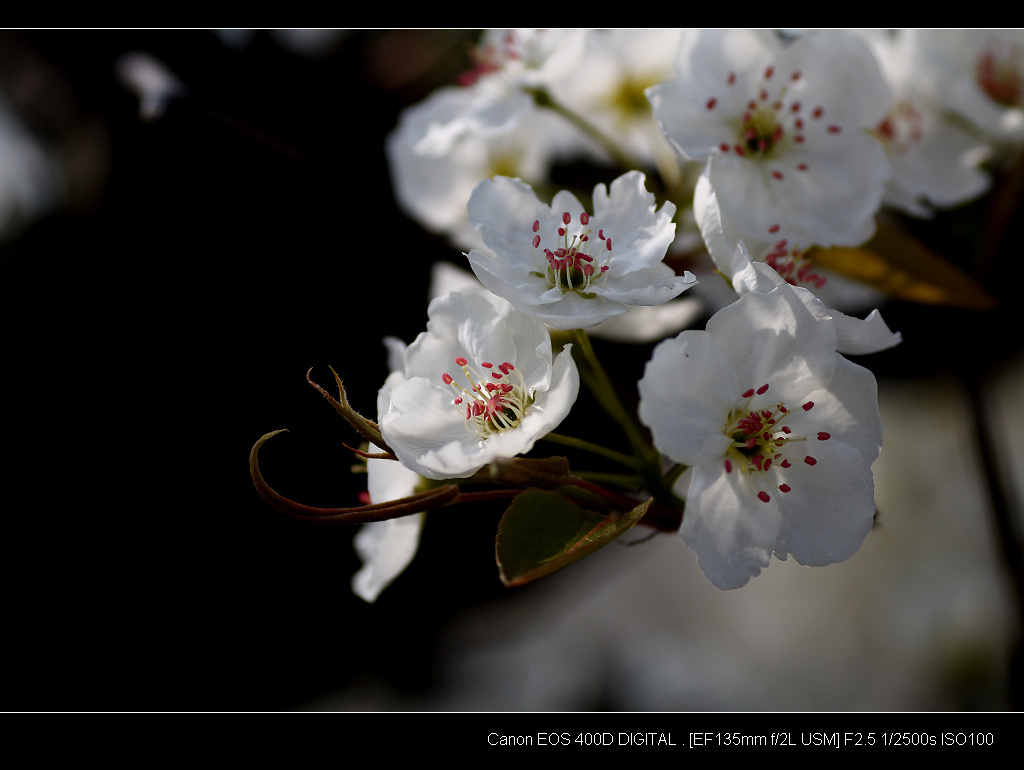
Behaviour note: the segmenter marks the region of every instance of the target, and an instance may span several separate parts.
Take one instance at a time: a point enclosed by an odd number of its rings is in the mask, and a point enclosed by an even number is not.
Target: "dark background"
[[[453,557],[449,538],[494,537],[493,515],[431,527],[412,578],[370,607],[351,594],[348,581],[359,564],[351,548],[351,527],[299,523],[271,510],[258,496],[249,477],[248,450],[263,433],[287,427],[260,455],[265,476],[280,492],[312,505],[354,505],[366,479],[348,472],[355,435],[305,381],[306,370],[326,386],[332,365],[345,377],[352,402],[371,417],[387,369],[381,337],[390,333],[411,341],[424,325],[429,264],[453,252],[395,211],[382,146],[400,108],[423,97],[453,66],[464,67],[463,32],[348,32],[322,55],[294,53],[265,31],[232,48],[210,31],[35,31],[0,35],[7,87],[20,95],[27,124],[63,157],[73,196],[0,250],[0,309],[4,339],[4,479],[6,635],[11,645],[2,708],[16,710],[274,710],[291,708],[370,670],[403,689],[429,685],[432,631],[456,606],[501,594],[490,548],[476,549],[460,564],[431,563]],[[164,63],[190,90],[153,123],[140,121],[137,97],[114,76],[121,55],[143,50]]]
[[[425,326],[428,271],[433,260],[459,255],[395,210],[383,145],[400,112],[467,67],[466,46],[476,34],[456,31],[352,31],[319,55],[295,53],[266,31],[233,46],[208,30],[178,31],[10,31],[0,34],[0,76],[28,125],[61,159],[69,189],[61,205],[0,245],[0,328],[3,332],[3,577],[7,641],[3,710],[288,710],[370,676],[411,695],[434,687],[436,631],[462,607],[506,600],[490,550],[499,511],[484,507],[432,516],[415,563],[372,607],[351,594],[348,581],[358,567],[348,526],[296,522],[268,508],[252,486],[247,461],[251,445],[265,432],[287,427],[261,451],[261,469],[278,492],[314,506],[354,505],[365,480],[348,472],[353,433],[304,379],[307,369],[326,387],[338,369],[358,410],[374,414],[376,391],[387,374],[383,335],[410,340]],[[1012,307],[984,316],[892,304],[885,318],[909,343],[872,359],[871,370],[895,378],[942,371],[981,371],[1019,351],[1019,326]],[[190,92],[153,122],[140,121],[137,97],[114,76],[119,57],[135,50],[151,54],[177,75]]]

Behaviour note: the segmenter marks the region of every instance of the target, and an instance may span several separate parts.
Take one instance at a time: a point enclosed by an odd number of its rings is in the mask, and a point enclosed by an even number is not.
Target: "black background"
[[[350,32],[322,57],[294,54],[264,31],[237,49],[209,31],[7,32],[2,42],[9,86],[43,80],[25,103],[30,125],[60,150],[90,141],[81,154],[94,161],[76,198],[5,244],[0,261],[0,309],[4,339],[6,533],[3,540],[9,666],[3,708],[17,710],[277,710],[291,708],[371,670],[403,689],[429,685],[432,631],[455,607],[502,592],[488,547],[464,565],[418,564],[419,576],[370,607],[351,594],[348,581],[358,567],[348,526],[308,525],[274,512],[257,496],[248,471],[249,448],[265,432],[288,427],[261,454],[263,471],[278,491],[312,505],[353,505],[366,480],[348,473],[351,457],[341,444],[357,438],[305,380],[306,370],[328,385],[331,365],[345,377],[353,404],[370,416],[387,370],[381,338],[390,333],[410,341],[424,324],[430,262],[453,252],[395,211],[382,144],[401,107],[423,98],[437,72],[464,65],[463,32],[422,32],[403,43],[403,32]],[[137,98],[114,76],[119,57],[134,50],[150,53],[179,77],[190,91],[155,122],[140,121]],[[440,520],[425,537],[425,552],[452,559],[446,540],[482,532],[492,541],[495,519],[481,517],[452,528]]]
[[[353,505],[364,481],[348,472],[352,432],[305,380],[306,371],[328,386],[331,365],[343,375],[354,406],[370,416],[386,370],[383,335],[411,341],[424,326],[429,265],[459,254],[396,210],[382,144],[400,112],[467,67],[468,31],[354,31],[323,56],[296,55],[265,31],[234,48],[208,30],[5,32],[0,39],[3,76],[31,128],[64,157],[70,193],[64,204],[0,246],[0,327],[3,331],[3,569],[6,664],[3,710],[252,711],[293,709],[369,674],[409,693],[432,687],[435,632],[464,606],[506,599],[490,549],[499,512],[488,508],[433,516],[411,570],[371,607],[352,595],[348,583],[357,566],[349,527],[296,522],[268,508],[253,488],[247,463],[250,447],[263,433],[286,427],[261,453],[261,469],[278,492],[315,506]],[[1019,326],[1012,305],[987,316],[893,304],[885,318],[908,341],[895,352],[874,356],[870,368],[883,376],[906,377],[946,370],[981,371],[1019,350]],[[140,121],[137,98],[114,77],[119,56],[143,50],[165,63],[190,91],[155,122]],[[958,338],[973,342],[951,355]]]

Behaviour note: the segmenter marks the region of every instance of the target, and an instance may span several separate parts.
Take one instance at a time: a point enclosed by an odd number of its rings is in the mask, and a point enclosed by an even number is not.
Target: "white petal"
[[[736,232],[726,232],[726,222],[722,216],[716,193],[706,167],[696,184],[694,196],[694,211],[697,222],[709,253],[716,266],[731,282],[737,293],[742,294],[752,291],[767,292],[784,281],[772,270],[768,273],[756,269],[746,248]]]
[[[794,462],[790,468],[778,471],[778,477],[792,488],[787,494],[778,493],[782,524],[774,551],[781,560],[791,553],[799,563],[809,566],[823,566],[845,560],[857,552],[871,528],[875,511],[873,479],[870,466],[856,448],[835,439],[816,443],[812,452],[817,462],[813,467],[802,462]]]
[[[732,72],[745,79],[747,70],[761,71],[778,47],[768,34],[747,30],[688,29],[684,31],[676,64],[676,79],[646,90],[656,118],[664,133],[685,158],[701,161],[717,150],[722,141],[732,141],[735,136],[735,128],[731,120],[741,109],[709,110],[705,106],[711,98],[727,103],[729,95],[727,82]]]
[[[403,466],[429,479],[463,478],[471,475],[482,466],[474,465],[480,440],[466,430],[464,415],[452,403],[454,395],[420,376],[399,384],[391,393],[389,410],[381,419],[379,425],[384,438]]]
[[[557,329],[566,330],[589,328],[618,315],[626,313],[628,309],[624,304],[599,296],[585,299],[574,292],[559,293],[558,301],[538,305],[521,304],[517,306],[524,312]]]
[[[672,220],[676,210],[675,204],[667,200],[658,211],[654,194],[646,190],[644,173],[632,171],[613,180],[608,193],[602,183],[594,189],[594,215],[591,229],[602,229],[607,236],[614,238],[610,269],[617,275],[660,264],[675,237],[675,225]]]
[[[801,398],[812,390],[829,385],[835,369],[837,334],[826,307],[816,300],[809,306],[805,304],[794,287],[784,284],[766,294],[751,292],[712,316],[706,328],[729,354],[741,377],[746,377],[742,389],[770,384],[770,392],[764,396],[765,402],[784,403]]]
[[[920,141],[904,153],[891,156],[892,178],[887,187],[885,201],[901,208],[918,217],[923,209],[927,217],[932,211],[918,202],[925,199],[929,204],[942,208],[949,207],[972,199],[989,189],[990,180],[987,174],[977,167],[987,154],[974,137],[954,126],[940,122],[939,116],[928,114],[925,132]]]
[[[352,578],[352,591],[367,602],[374,602],[385,588],[411,563],[417,551],[423,523],[423,514],[418,514],[401,518],[364,524],[353,540],[353,544],[364,565]],[[396,464],[392,461],[376,461]]]
[[[683,298],[655,306],[630,307],[628,313],[615,316],[590,329],[589,335],[623,343],[649,343],[658,341],[675,334],[693,324],[704,312],[704,304],[696,298]]]
[[[838,352],[852,355],[873,353],[893,347],[903,341],[900,333],[891,332],[876,308],[864,320],[849,316],[832,309],[826,311],[831,317],[836,330]],[[822,302],[808,290],[801,287],[792,287],[796,294],[804,303],[812,314],[819,314]],[[781,283],[783,282],[770,267],[761,262],[754,266],[759,273],[772,276]]]
[[[659,263],[650,267],[623,275],[610,275],[606,284],[594,288],[592,293],[624,305],[659,305],[675,298],[684,291],[697,284],[697,278],[687,271],[681,277],[666,265]]]
[[[651,429],[654,445],[659,451],[678,462],[693,466],[708,456],[724,457],[726,449],[731,442],[723,433],[724,422],[736,400],[747,386],[738,377],[730,353],[721,347],[711,335],[704,331],[690,330],[657,345],[638,385],[640,398],[638,412],[639,419]]]
[[[561,223],[561,209],[556,215],[552,209],[539,201],[530,186],[517,179],[498,176],[478,183],[468,201],[467,212],[470,225],[479,230],[488,249],[503,259],[528,265],[534,262],[532,241],[534,236],[532,226],[535,220],[540,220],[542,237],[553,234]],[[578,209],[583,208],[576,202]]]
[[[838,352],[852,355],[873,353],[893,347],[901,342],[902,338],[899,332],[891,332],[876,308],[863,320],[843,314],[835,310],[830,311],[838,333]]]
[[[782,494],[769,495],[769,502],[764,502],[757,497],[759,490],[752,481],[737,470],[727,474],[721,465],[702,464],[687,471],[680,481],[688,484],[685,491],[686,507],[679,533],[683,540],[697,554],[701,569],[712,583],[722,589],[739,588],[768,565],[782,522],[777,498]]]
[[[787,418],[787,423],[793,430],[795,435],[807,435],[812,446],[819,446],[816,442],[810,440],[820,431],[828,432],[832,437],[826,444],[833,439],[855,447],[861,454],[866,464],[870,465],[877,457],[882,445],[882,424],[877,401],[877,386],[874,376],[870,371],[839,356],[837,360],[834,379],[825,388],[807,393],[804,403],[811,402],[815,405],[808,411],[793,408]]]
[[[531,265],[495,257],[474,249],[467,256],[470,266],[480,283],[490,291],[525,311],[525,305],[556,305],[561,299],[561,292],[549,293],[549,287],[546,279],[535,269]]]
[[[416,554],[424,518],[421,514],[386,521],[369,523],[362,526],[352,542],[364,565],[352,578],[352,591],[369,603],[375,601],[379,595],[408,565]],[[395,461],[369,459],[367,463],[367,488],[371,502],[378,503],[396,500],[414,493],[422,477]],[[392,372],[388,383],[395,382],[394,378],[401,378],[401,372]],[[370,445],[370,452],[380,451],[378,447]],[[387,382],[382,391],[390,391]],[[385,401],[385,410],[389,402]]]

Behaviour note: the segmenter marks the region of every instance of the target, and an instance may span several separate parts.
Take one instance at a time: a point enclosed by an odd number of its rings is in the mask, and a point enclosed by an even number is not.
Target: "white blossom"
[[[632,156],[643,162],[653,162],[662,170],[677,164],[674,151],[660,130],[644,93],[646,89],[670,78],[682,30],[675,28],[609,29],[591,30],[588,35],[585,58],[568,76],[553,81],[549,90],[556,101],[581,116],[617,142]],[[589,153],[600,160],[608,160],[599,148]]]
[[[469,477],[492,461],[529,452],[537,440],[553,430],[566,417],[579,392],[579,375],[568,346],[555,357],[547,329],[540,321],[513,308],[508,302],[489,293],[474,292],[452,292],[430,302],[427,328],[405,351],[404,370],[394,381],[386,414],[378,421],[383,437],[405,467],[427,478],[439,480]]]
[[[883,202],[919,218],[931,218],[935,208],[945,208],[971,200],[989,188],[989,177],[979,166],[989,156],[989,149],[978,136],[955,124],[937,101],[927,96],[928,82],[925,69],[913,62],[912,35],[905,31],[865,30],[860,32],[873,48],[892,90],[892,99],[888,111],[874,132],[884,146],[889,158],[892,173],[885,190]]]
[[[907,31],[908,61],[926,95],[944,108],[961,116],[999,142],[1018,144],[1024,139],[1024,32],[1020,29],[919,29]]]
[[[872,52],[856,34],[839,30],[808,32],[784,47],[773,32],[731,30],[685,30],[677,59],[675,79],[649,89],[647,93],[663,131],[686,159],[704,162],[728,216],[734,220],[744,236],[765,240],[782,227],[801,243],[821,245],[857,245],[870,238],[890,167],[880,142],[867,132],[881,122],[889,103],[888,90]]]
[[[540,202],[528,184],[504,176],[482,181],[473,192],[467,207],[470,223],[479,230],[489,253],[474,249],[467,256],[474,272],[485,287],[522,310],[559,329],[586,328],[628,311],[630,306],[658,305],[676,297],[696,282],[692,274],[678,275],[662,261],[675,233],[674,204],[667,202],[658,210],[653,194],[646,191],[642,172],[630,171],[612,182],[610,190],[600,183],[593,192],[593,213],[588,213],[572,192],[557,192],[550,206]]]
[[[553,113],[531,108],[510,130],[500,132],[468,133],[452,143],[444,155],[418,153],[415,148],[431,125],[451,119],[461,111],[472,97],[464,88],[441,88],[421,102],[403,111],[396,128],[387,137],[385,146],[395,199],[403,211],[427,230],[447,237],[458,247],[469,250],[483,245],[480,236],[467,221],[466,204],[476,184],[497,174],[512,176],[539,183],[546,178],[553,162],[564,150],[566,144],[563,119]]]
[[[871,527],[875,510],[871,465],[881,449],[882,433],[874,375],[837,354],[836,324],[820,301],[805,302],[797,289],[785,283],[767,293],[749,292],[710,318],[705,331],[689,330],[657,346],[640,382],[639,418],[650,428],[655,446],[670,459],[688,466],[673,489],[686,502],[680,537],[697,553],[702,570],[715,585],[724,589],[740,587],[769,564],[771,553],[781,560],[791,555],[801,564],[819,566],[845,560],[858,550]]]
[[[529,90],[543,88],[572,71],[582,59],[585,48],[586,31],[581,29],[487,29],[472,52],[475,68],[461,78],[462,96],[459,109],[429,123],[415,147],[416,154],[439,156],[446,155],[459,140],[468,134],[483,134],[509,131],[533,106],[533,96]]]

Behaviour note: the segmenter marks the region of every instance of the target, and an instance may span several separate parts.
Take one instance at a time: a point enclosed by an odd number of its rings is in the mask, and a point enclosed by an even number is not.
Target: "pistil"
[[[792,444],[807,441],[807,437],[794,435],[792,428],[783,423],[790,411],[783,403],[777,403],[773,408],[751,409],[750,405],[755,396],[762,396],[770,389],[767,383],[758,388],[751,388],[745,391],[727,419],[724,433],[732,440],[724,459],[724,470],[730,474],[737,471],[744,475],[767,474],[774,465],[788,469],[799,455]],[[756,496],[763,502],[771,502],[771,493],[760,488]],[[793,490],[788,484],[768,481],[784,494]],[[799,460],[812,467],[817,464],[817,459],[808,453]],[[819,441],[829,440],[832,436],[827,432],[819,430],[814,438]],[[815,406],[812,401],[807,401],[799,407],[807,413]],[[761,482],[757,482],[758,488],[765,485]]]
[[[480,362],[481,371],[471,366],[466,358],[459,356],[454,361],[462,369],[468,388],[458,384],[448,372],[442,374],[442,382],[451,387],[457,395],[452,404],[465,409],[466,428],[469,432],[482,438],[517,427],[525,415],[530,400],[524,379],[510,361],[497,364],[487,361]]]
[[[541,224],[539,220],[534,221],[532,227],[532,244],[538,254],[543,254],[543,262],[535,260],[538,270],[535,274],[546,278],[550,287],[559,289],[563,292],[573,291],[587,299],[595,296],[591,290],[602,283],[608,270],[612,252],[612,239],[602,228],[598,230],[597,237],[601,244],[594,255],[590,254],[592,228],[589,228],[591,217],[586,211],[581,211],[578,216],[579,225],[574,227],[572,215],[567,211],[562,214],[561,225],[557,227],[556,249],[542,247]]]
[[[776,181],[783,181],[791,171],[806,172],[809,166],[804,158],[795,163],[784,162],[787,152],[804,144],[810,132],[822,132],[833,135],[842,134],[842,126],[826,119],[824,108],[820,104],[808,108],[797,98],[790,98],[789,90],[804,78],[800,70],[794,70],[787,76],[781,76],[770,64],[758,76],[743,82],[733,71],[729,73],[723,91],[708,98],[704,106],[709,112],[726,110],[726,119],[735,129],[734,137],[720,143],[719,150],[723,153],[769,163],[769,176]]]

